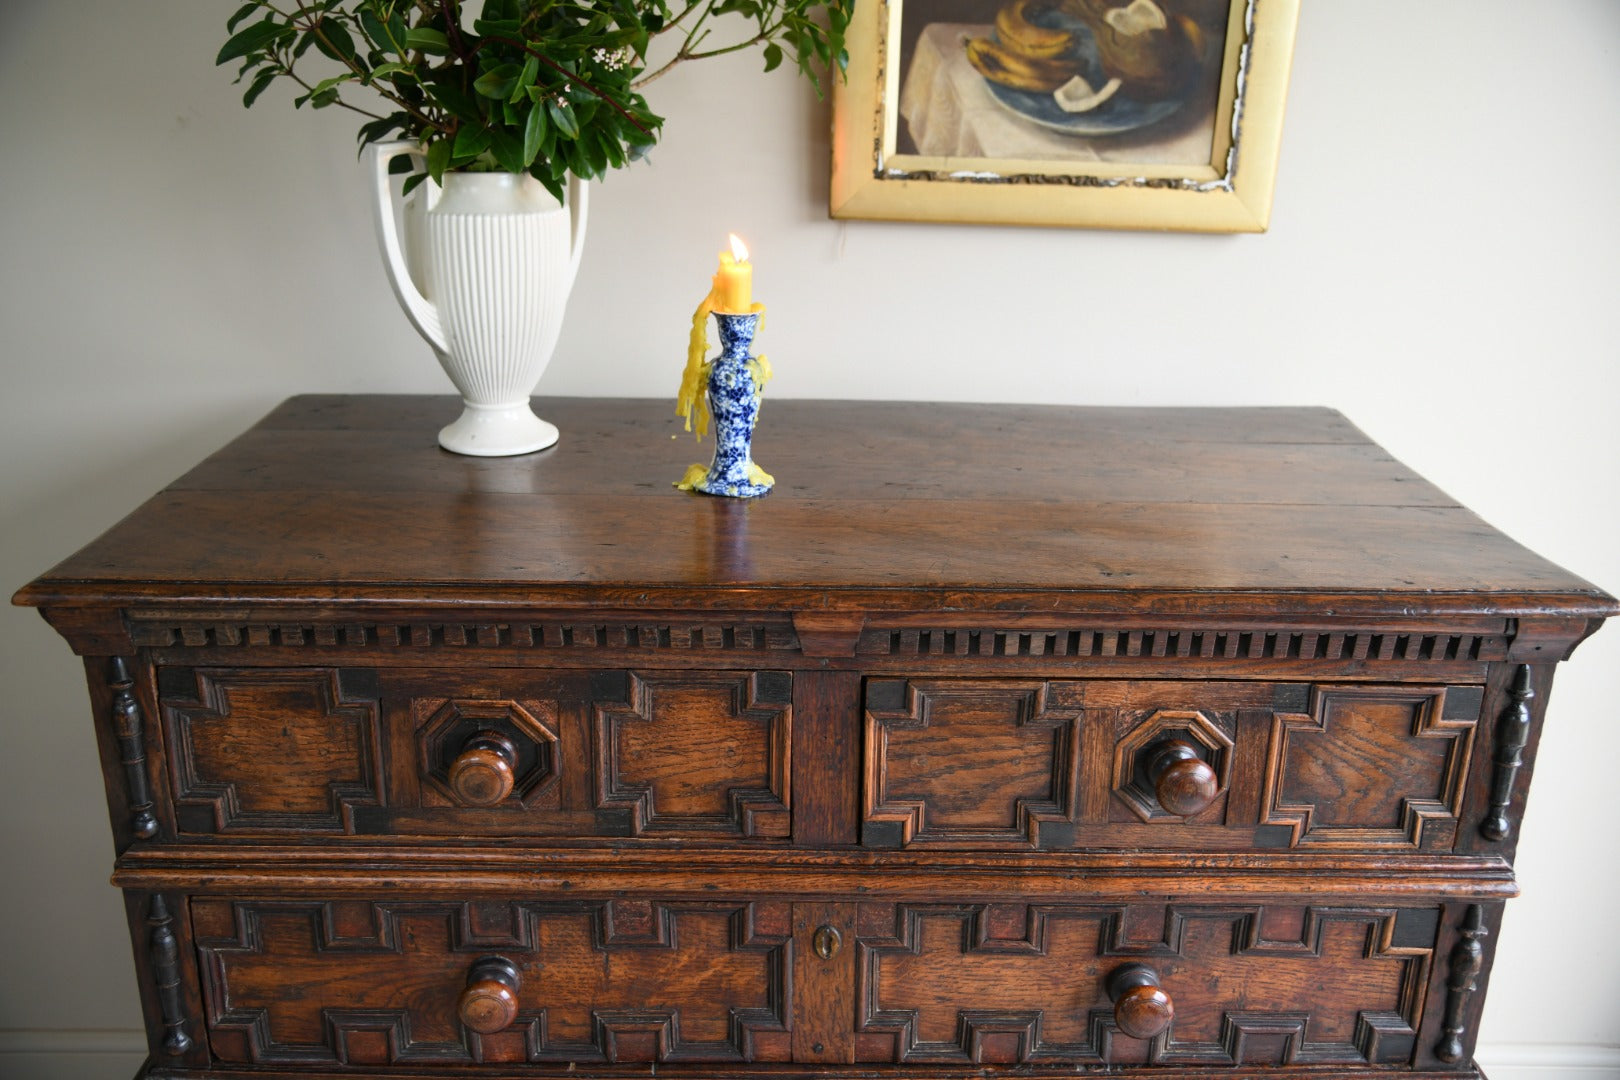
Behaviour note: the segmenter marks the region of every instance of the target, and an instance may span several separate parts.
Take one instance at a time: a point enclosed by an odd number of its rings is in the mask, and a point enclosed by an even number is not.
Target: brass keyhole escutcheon
[[[842,943],[842,937],[838,930],[829,925],[823,925],[816,930],[812,939],[812,947],[817,956],[824,960],[831,960],[840,950]]]

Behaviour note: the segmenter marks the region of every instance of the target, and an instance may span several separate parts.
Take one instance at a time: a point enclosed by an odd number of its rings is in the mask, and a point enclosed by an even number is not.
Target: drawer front
[[[1478,1004],[1472,989],[1490,967],[1478,905],[1102,903],[1041,905],[976,901],[927,903],[602,899],[552,900],[196,899],[189,904],[209,1049],[220,1063],[273,1066],[721,1063],[1205,1067],[1327,1066],[1405,1069],[1468,1059]]]
[[[707,838],[779,842],[791,834],[790,771],[792,676],[787,672],[446,670],[171,668],[158,675],[177,827],[181,834],[253,836],[325,835],[583,838],[600,837]]]
[[[1083,906],[861,904],[859,910],[857,1059],[865,1062],[986,1064],[1041,1063],[1184,1065],[1406,1065],[1415,1058],[1443,909],[1318,906],[1210,907],[1165,905]]]
[[[1202,850],[1449,851],[1455,842],[1483,699],[1482,687],[1369,684],[871,678],[864,690],[865,757],[860,840],[867,847],[1001,850],[1146,848]]]
[[[789,1060],[790,903],[656,903],[641,901],[517,902],[237,901],[195,898],[191,906],[211,1049],[221,1062],[275,1065],[453,1064],[535,1062],[762,1062]]]

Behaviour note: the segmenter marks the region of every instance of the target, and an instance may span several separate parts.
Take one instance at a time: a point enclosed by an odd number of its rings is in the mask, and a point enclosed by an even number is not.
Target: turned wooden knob
[[[518,995],[521,988],[521,977],[515,965],[501,957],[486,957],[476,962],[469,971],[466,987],[459,996],[457,1009],[460,1020],[469,1029],[480,1034],[493,1034],[511,1025],[517,1016],[519,1006]]]
[[[1107,991],[1114,1004],[1115,1022],[1121,1032],[1132,1038],[1145,1039],[1153,1038],[1168,1028],[1175,1014],[1172,999],[1160,986],[1158,974],[1150,967],[1140,964],[1130,964],[1115,970],[1108,980]]]
[[[1147,773],[1161,807],[1169,813],[1184,816],[1196,814],[1209,807],[1219,794],[1219,779],[1213,767],[1199,756],[1197,748],[1185,740],[1172,740],[1150,748],[1147,764]]]
[[[511,739],[499,732],[486,731],[470,736],[448,770],[448,783],[457,800],[464,805],[475,807],[493,807],[504,801],[513,792],[516,776],[517,749]]]

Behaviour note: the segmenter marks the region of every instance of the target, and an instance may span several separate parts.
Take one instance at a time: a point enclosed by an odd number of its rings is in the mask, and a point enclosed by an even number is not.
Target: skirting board
[[[145,1040],[141,1032],[52,1030],[48,1031],[0,1031],[0,1075],[9,1080],[130,1080],[145,1057]],[[1620,1080],[1620,1048],[1578,1045],[1505,1043],[1480,1045],[1477,1058],[1490,1080]]]
[[[1476,1058],[1489,1080],[1620,1080],[1620,1048],[1596,1046],[1553,1044],[1496,1043],[1479,1045]]]

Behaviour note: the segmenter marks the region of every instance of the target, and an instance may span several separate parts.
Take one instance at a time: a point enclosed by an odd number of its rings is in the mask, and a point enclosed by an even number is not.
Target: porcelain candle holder
[[[692,486],[694,490],[720,496],[751,498],[769,493],[775,480],[752,462],[751,445],[759,414],[763,383],[762,363],[749,354],[760,318],[759,313],[731,314],[714,313],[722,350],[710,365],[707,382],[708,405],[714,423],[715,443],[714,458],[706,474]]]

